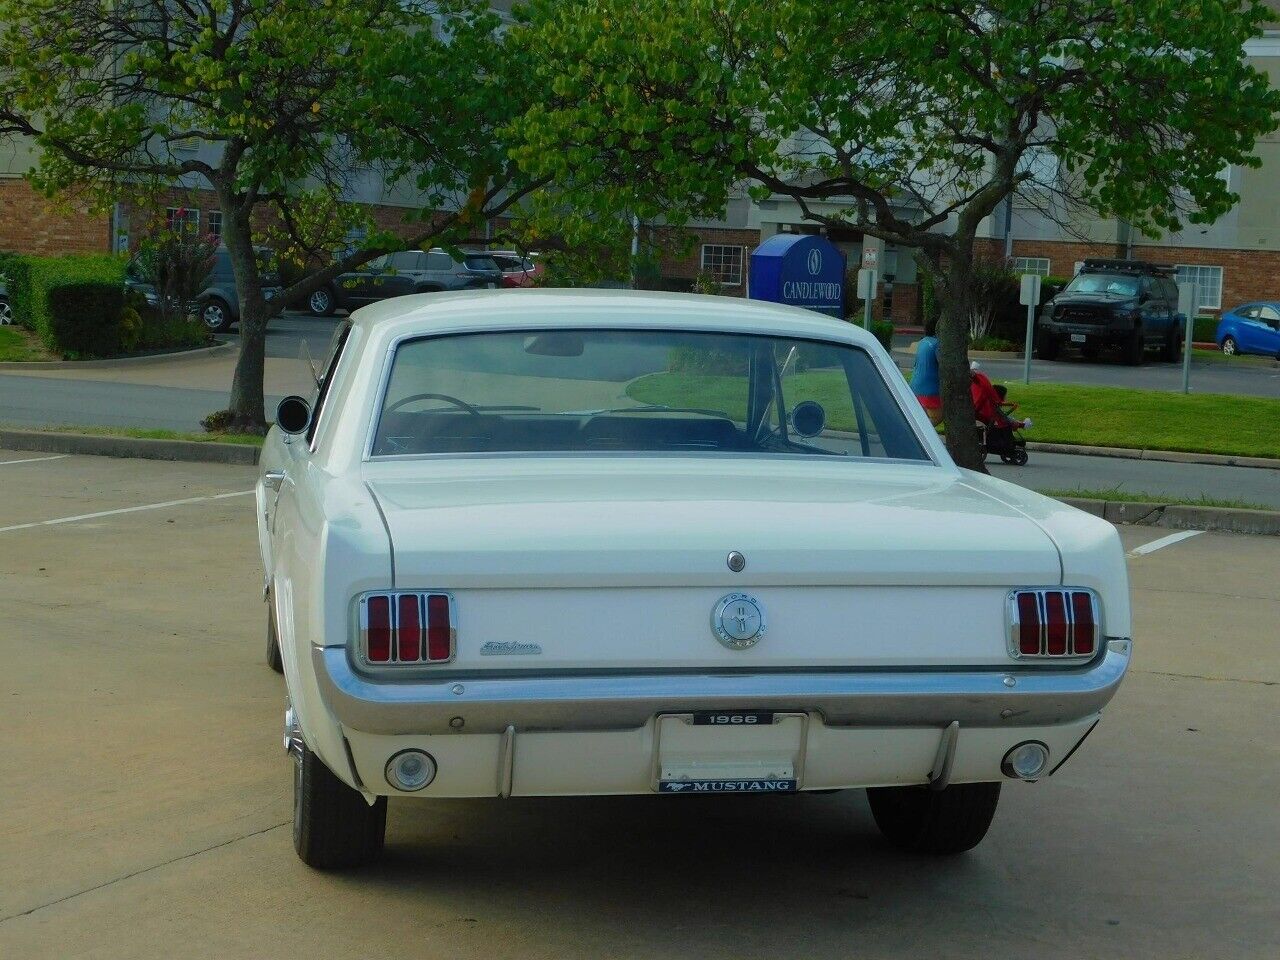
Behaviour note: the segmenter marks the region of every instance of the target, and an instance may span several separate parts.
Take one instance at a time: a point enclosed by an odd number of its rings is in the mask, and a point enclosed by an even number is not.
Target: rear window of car
[[[930,459],[900,404],[868,352],[853,346],[759,335],[594,329],[503,332],[440,336],[406,341],[397,347],[383,396],[372,446],[373,456],[555,452],[799,456],[925,461]]]
[[[479,271],[499,271],[498,264],[492,256],[488,255],[467,255],[465,258],[465,263],[468,269]]]

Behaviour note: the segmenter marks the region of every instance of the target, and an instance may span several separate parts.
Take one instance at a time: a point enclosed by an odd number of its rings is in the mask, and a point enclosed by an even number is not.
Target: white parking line
[[[66,458],[68,455],[56,455],[52,456],[40,457],[5,461],[0,461],[0,466],[41,462]]]
[[[122,514],[160,509],[176,506],[249,495],[253,494],[254,490],[248,490],[147,504],[48,520],[0,527],[0,533],[33,528],[41,526],[64,524]]]
[[[1132,550],[1129,555],[1133,557],[1145,555],[1201,534],[1205,531],[1188,530],[1166,536],[1140,546]]]

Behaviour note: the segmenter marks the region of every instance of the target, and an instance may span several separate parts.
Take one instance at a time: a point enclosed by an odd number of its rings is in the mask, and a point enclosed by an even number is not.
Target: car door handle
[[[278,491],[286,478],[285,471],[268,471],[262,475],[262,482],[265,488]]]

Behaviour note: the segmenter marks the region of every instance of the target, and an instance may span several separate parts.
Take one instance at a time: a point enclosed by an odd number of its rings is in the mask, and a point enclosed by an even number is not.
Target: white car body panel
[[[960,723],[952,781],[1000,780],[1000,757],[1018,741],[1041,740],[1060,763],[1092,727],[1129,663],[1130,613],[1124,555],[1113,527],[1096,518],[1010,484],[956,468],[890,358],[865,330],[812,313],[726,298],[591,291],[508,290],[395,298],[358,310],[310,439],[270,431],[260,469],[285,473],[278,495],[260,487],[257,501],[261,551],[275,611],[290,699],[306,742],[340,779],[372,796],[398,794],[381,776],[387,757],[409,746],[432,753],[440,771],[421,797],[643,792],[652,789],[657,715],[672,709],[796,709],[806,714],[804,789],[918,783],[927,780],[949,717]],[[452,333],[576,327],[661,328],[767,334],[851,344],[869,353],[933,462],[854,461],[772,456],[512,454],[369,457],[375,417],[393,351],[406,338]],[[363,667],[355,651],[354,608],[359,594],[394,589],[447,591],[457,603],[457,650],[449,664],[417,665],[394,677]],[[1059,586],[1089,588],[1100,597],[1106,638],[1091,665],[1018,664],[1009,657],[1005,604],[1011,588]],[[749,650],[732,650],[716,641],[708,621],[718,597],[748,591],[768,609],[768,634]],[[516,638],[539,649],[536,655],[485,655],[483,646]],[[730,549],[748,557],[741,574],[725,566]],[[1034,709],[1019,710],[1018,697],[1034,698]]]

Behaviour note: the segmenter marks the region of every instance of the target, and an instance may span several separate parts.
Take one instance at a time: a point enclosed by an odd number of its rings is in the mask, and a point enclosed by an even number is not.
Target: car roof
[[[526,288],[498,290],[476,290],[401,296],[383,300],[358,309],[352,315],[353,324],[366,328],[378,339],[427,333],[540,328],[609,327],[639,329],[647,327],[724,330],[730,332],[784,335],[841,341],[867,346],[877,342],[870,333],[853,324],[812,311],[761,301],[732,297],[629,290]]]

